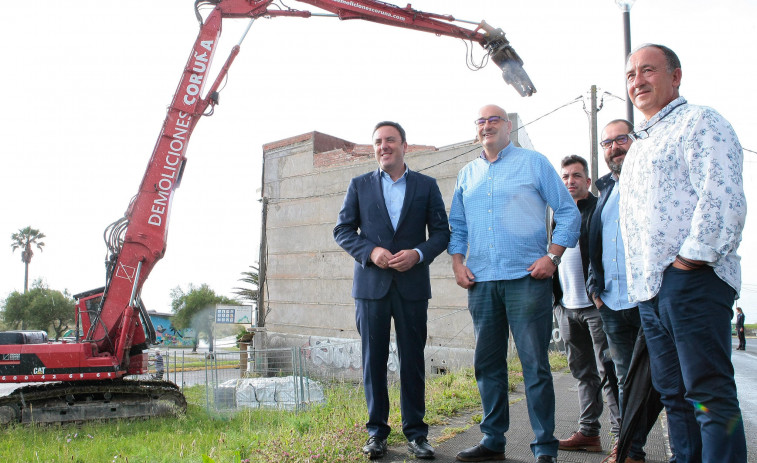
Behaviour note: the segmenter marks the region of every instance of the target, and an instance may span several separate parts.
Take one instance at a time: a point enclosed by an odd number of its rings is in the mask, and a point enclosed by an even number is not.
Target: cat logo
[[[33,374],[37,375],[39,374],[43,375],[45,372],[45,367],[35,367],[33,370]]]

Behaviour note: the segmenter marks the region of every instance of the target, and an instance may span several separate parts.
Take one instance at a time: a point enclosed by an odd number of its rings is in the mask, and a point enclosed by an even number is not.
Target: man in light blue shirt
[[[479,158],[467,164],[458,174],[450,214],[451,240],[448,247],[457,284],[468,291],[468,301],[476,338],[474,361],[475,373],[482,401],[483,416],[480,428],[484,436],[480,444],[457,454],[458,461],[505,460],[505,432],[509,429],[507,359],[508,336],[511,327],[521,361],[531,424],[536,437],[530,446],[538,463],[555,462],[559,442],[554,436],[555,397],[548,356],[552,327],[552,277],[566,247],[575,247],[580,233],[580,215],[573,199],[550,162],[540,153],[516,147],[510,141],[512,126],[504,109],[493,104],[481,107],[476,123],[483,150]],[[545,219],[547,206],[554,210],[555,229],[549,244]]]
[[[631,135],[633,128],[631,123],[622,118],[609,122],[602,131],[600,145],[604,151],[604,158],[611,172],[596,181],[600,194],[589,228],[589,241],[590,275],[587,284],[587,289],[600,313],[618,380],[619,399],[622,414],[626,389],[625,383],[641,327],[638,304],[629,301],[626,270],[625,249],[620,227],[619,214],[620,189],[618,185],[624,160],[633,140]],[[644,463],[646,454],[643,449],[648,434],[662,408],[658,393],[651,391],[649,400],[637,430],[633,437],[625,463]],[[616,443],[611,453],[616,456],[618,448]]]
[[[625,261],[625,251],[619,223],[619,191],[618,184],[623,163],[625,156],[633,141],[631,137],[632,125],[624,120],[616,120],[611,122],[603,129],[601,147],[605,150],[604,157],[611,172],[597,180],[596,185],[601,193],[590,225],[589,238],[589,246],[591,270],[587,288],[602,316],[618,378],[621,403],[623,395],[623,387],[638,333],[641,325],[637,304],[629,302],[627,285]]]

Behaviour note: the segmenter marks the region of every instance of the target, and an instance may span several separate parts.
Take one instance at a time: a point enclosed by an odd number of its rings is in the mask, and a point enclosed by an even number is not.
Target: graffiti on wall
[[[194,343],[195,334],[193,329],[189,328],[183,330],[179,330],[173,327],[169,317],[151,314],[150,318],[156,332],[156,344],[175,347],[192,347]]]
[[[552,334],[550,342],[550,349],[565,353],[566,352],[565,345],[564,341],[561,335],[559,328],[559,324],[554,312],[554,310],[552,315],[553,323]]]
[[[361,369],[362,365],[361,354],[361,341],[357,340],[338,338],[332,338],[311,336],[308,342],[304,347],[306,350],[306,358],[309,358],[316,366],[326,366],[341,369],[351,369],[356,370]],[[394,372],[398,371],[399,363],[397,352],[397,347],[395,342],[391,342],[389,348],[389,358],[387,364],[388,371]]]

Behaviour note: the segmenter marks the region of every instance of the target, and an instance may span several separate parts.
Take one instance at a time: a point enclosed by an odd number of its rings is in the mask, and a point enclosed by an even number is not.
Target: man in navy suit
[[[398,123],[385,121],[377,124],[373,134],[374,151],[380,169],[351,179],[334,232],[335,241],[355,259],[352,295],[355,300],[357,330],[361,334],[363,375],[369,419],[366,425],[370,437],[362,450],[371,459],[382,458],[386,452],[386,439],[390,432],[387,375],[391,322],[394,318],[400,368],[402,424],[410,452],[419,458],[434,458],[434,449],[427,441],[428,426],[423,420],[425,413],[425,374],[424,351],[427,335],[427,307],[431,296],[429,265],[447,246],[450,234],[445,206],[435,179],[409,170],[403,161],[407,145],[404,129]]]

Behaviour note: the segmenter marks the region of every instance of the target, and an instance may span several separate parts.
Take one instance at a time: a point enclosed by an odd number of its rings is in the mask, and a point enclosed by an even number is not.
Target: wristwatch
[[[548,251],[547,256],[557,268],[559,265],[561,261],[561,257],[555,254],[549,252]]]

